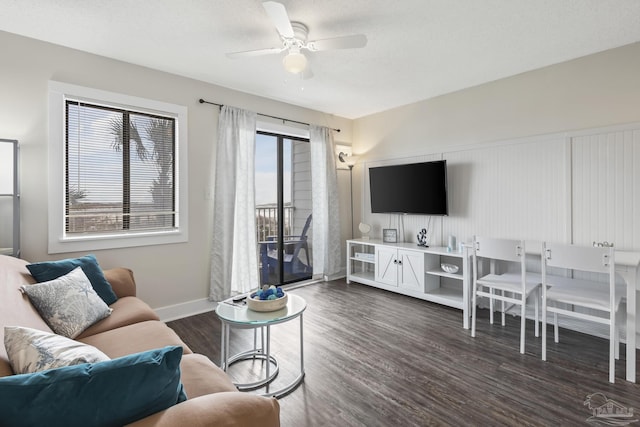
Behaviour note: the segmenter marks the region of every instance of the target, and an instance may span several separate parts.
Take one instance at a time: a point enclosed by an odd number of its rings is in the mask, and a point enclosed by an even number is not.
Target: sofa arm
[[[128,296],[136,296],[136,285],[132,270],[125,268],[115,268],[104,270],[104,274],[106,279],[111,285],[117,297],[120,298]]]
[[[128,427],[173,427],[178,426],[201,427],[280,427],[279,404],[276,399],[238,392],[221,392],[193,398],[128,425]]]

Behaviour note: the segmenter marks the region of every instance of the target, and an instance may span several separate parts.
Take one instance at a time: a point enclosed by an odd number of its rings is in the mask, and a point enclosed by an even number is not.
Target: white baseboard
[[[166,322],[179,319],[190,316],[215,310],[217,303],[205,298],[200,299],[154,309],[160,318],[161,321]]]
[[[340,271],[332,275],[327,278],[329,280],[333,280],[342,279],[346,278],[346,268],[342,267]]]
[[[609,330],[607,325],[595,323],[565,316],[559,315],[558,319],[559,327],[594,336],[609,340]],[[626,323],[622,322],[620,329],[620,342],[626,344]],[[526,318],[532,321],[535,317],[533,308],[528,305],[527,308]],[[636,334],[636,349],[640,349],[640,330]],[[553,325],[553,317],[550,313],[547,318],[548,325]],[[496,311],[494,322],[500,323],[500,313]],[[519,312],[508,312],[509,316],[519,317]],[[481,308],[488,308],[488,302],[486,302],[477,305]],[[562,336],[560,333],[560,340],[562,340]],[[553,333],[550,328],[551,336]]]

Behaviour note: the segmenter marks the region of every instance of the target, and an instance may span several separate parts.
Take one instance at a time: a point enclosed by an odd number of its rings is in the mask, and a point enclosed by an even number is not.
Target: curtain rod
[[[298,121],[270,115],[260,113],[256,113],[261,116],[275,119],[303,125],[308,126],[311,124],[303,122]],[[204,100],[205,99],[200,98],[198,102],[202,104],[204,103],[217,106],[221,108],[224,105],[216,103]],[[331,129],[335,131],[338,132],[342,131],[340,129],[333,128]]]

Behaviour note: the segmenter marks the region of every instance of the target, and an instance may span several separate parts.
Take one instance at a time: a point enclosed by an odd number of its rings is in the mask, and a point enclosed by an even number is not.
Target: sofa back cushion
[[[0,359],[0,378],[7,376],[13,375],[14,373],[10,364],[7,360]]]
[[[33,284],[36,282],[29,273],[26,267],[27,262],[23,260],[8,256],[0,255],[0,343],[4,343],[4,326],[18,325],[49,332],[53,332],[41,317],[29,300],[27,296],[20,291],[20,286],[27,284]],[[0,377],[5,370],[6,366],[9,363],[4,345],[0,345]]]
[[[118,299],[110,284],[106,279],[94,255],[90,254],[79,258],[72,258],[54,261],[46,261],[28,264],[27,268],[34,278],[39,282],[47,282],[56,279],[69,273],[78,267],[82,268],[89,281],[94,290],[107,305],[113,304]]]

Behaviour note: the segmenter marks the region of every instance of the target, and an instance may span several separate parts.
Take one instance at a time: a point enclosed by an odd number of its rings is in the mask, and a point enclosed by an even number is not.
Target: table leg
[[[253,342],[253,349],[254,353],[253,358],[255,361],[255,358],[257,350],[257,328],[255,329],[253,329],[253,333],[254,337]]]
[[[270,352],[270,325],[267,325],[266,328],[267,333],[266,340],[266,361],[265,359],[266,367],[266,378],[270,378],[270,367],[271,363]],[[270,383],[266,383],[266,391],[268,394]]]
[[[221,340],[220,361],[220,366],[225,372],[227,369],[227,361],[225,356],[226,354],[226,341],[225,334],[226,324],[223,322],[221,322]]]
[[[229,357],[229,341],[230,329],[230,325],[226,324],[225,325],[225,351],[224,355],[225,361],[225,371],[227,368]]]
[[[304,353],[303,334],[303,316],[304,315],[300,314],[300,369],[301,375],[304,375]]]
[[[627,322],[626,320],[627,341],[626,346],[627,352],[626,363],[627,361],[626,372],[626,380],[632,382],[636,383],[636,333],[637,321],[636,317],[637,309],[637,291],[636,286],[637,276],[637,272],[635,269],[622,275],[624,276],[627,286],[627,304],[626,311]]]

